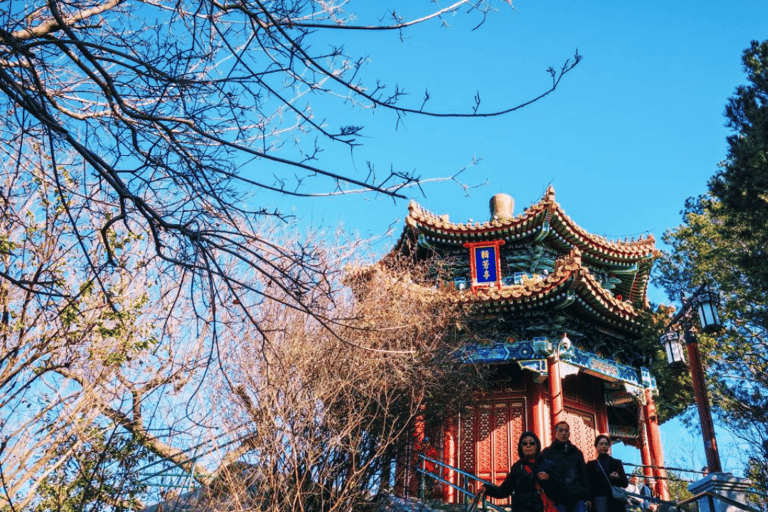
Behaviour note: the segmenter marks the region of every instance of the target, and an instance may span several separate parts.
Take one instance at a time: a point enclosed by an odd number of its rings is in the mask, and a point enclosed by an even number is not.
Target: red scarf
[[[543,512],[559,512],[553,501],[548,497],[546,495],[538,482],[539,481],[535,481],[535,487],[540,496],[542,500],[543,506]],[[525,471],[529,474],[533,474],[531,467],[531,465],[535,464],[535,460],[530,460],[523,463],[523,467]]]

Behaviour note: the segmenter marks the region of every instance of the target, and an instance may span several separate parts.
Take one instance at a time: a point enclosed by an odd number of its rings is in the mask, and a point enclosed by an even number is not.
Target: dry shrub
[[[483,382],[481,371],[462,362],[458,348],[466,333],[462,330],[464,311],[447,290],[430,290],[413,284],[412,275],[421,275],[425,269],[401,262],[397,265],[347,268],[347,288],[333,298],[322,293],[312,299],[329,314],[323,319],[275,302],[261,312],[262,337],[246,336],[226,348],[232,367],[217,403],[222,406],[230,428],[244,439],[240,456],[260,470],[260,483],[242,503],[270,510],[349,510],[388,489],[393,461],[410,445],[417,416],[437,422],[457,411]]]

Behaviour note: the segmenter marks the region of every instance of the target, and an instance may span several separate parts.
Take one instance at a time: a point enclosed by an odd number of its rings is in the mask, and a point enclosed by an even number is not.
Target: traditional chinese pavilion
[[[593,444],[596,434],[607,433],[614,439],[640,448],[647,476],[655,476],[660,496],[667,497],[663,468],[663,456],[654,404],[655,382],[648,370],[635,364],[640,359],[634,343],[641,335],[640,311],[648,307],[646,292],[650,270],[659,253],[652,235],[635,240],[611,240],[589,233],[576,224],[556,202],[554,189],[550,186],[540,201],[514,216],[512,197],[500,193],[490,200],[491,218],[485,222],[454,223],[445,215],[436,215],[411,202],[403,233],[392,252],[420,259],[439,257],[450,265],[450,280],[432,285],[455,287],[458,299],[476,307],[476,318],[485,319],[484,343],[467,343],[465,356],[472,362],[493,365],[497,379],[494,391],[479,398],[469,411],[443,425],[437,443],[443,462],[499,484],[517,458],[516,443],[523,430],[535,431],[546,447],[552,439],[553,425],[562,419],[570,423],[573,442],[581,448],[588,460],[596,456]],[[444,498],[451,503],[459,499],[449,486]],[[407,478],[401,472],[400,491]]]

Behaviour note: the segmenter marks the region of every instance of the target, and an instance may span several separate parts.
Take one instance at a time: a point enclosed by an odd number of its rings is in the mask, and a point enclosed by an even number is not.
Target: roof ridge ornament
[[[564,257],[564,267],[568,270],[574,271],[580,269],[582,265],[582,252],[577,246],[573,246],[571,250],[568,255]]]
[[[555,192],[554,187],[550,184],[547,188],[544,195],[543,194],[542,201],[545,202],[549,202],[554,203],[556,202],[555,197]]]
[[[489,202],[490,214],[490,221],[508,222],[514,218],[514,200],[512,196],[504,193],[499,193],[492,196]]]

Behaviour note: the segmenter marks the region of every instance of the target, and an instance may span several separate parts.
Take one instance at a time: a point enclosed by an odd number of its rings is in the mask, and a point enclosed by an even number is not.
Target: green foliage
[[[768,459],[768,289],[768,259],[764,253],[768,241],[768,71],[768,41],[760,43],[754,42],[744,53],[743,60],[749,83],[738,88],[726,107],[727,125],[736,132],[728,137],[729,151],[720,171],[710,180],[710,194],[687,201],[682,225],[668,232],[663,239],[673,248],[659,267],[658,281],[672,298],[688,293],[705,282],[718,291],[722,301],[720,311],[726,325],[726,331],[715,336],[700,335],[701,350],[715,409],[725,424],[753,448],[745,455],[748,474],[760,490],[768,489],[768,467],[750,462]]]
[[[0,234],[0,253],[8,254],[13,250],[15,246],[14,242],[9,240],[8,236],[4,234]]]
[[[748,462],[746,476],[754,482],[763,483],[763,485],[758,485],[758,488],[763,492],[760,494],[753,493],[747,496],[750,503],[764,510],[768,509],[768,496],[766,496],[765,491],[764,479],[766,474],[768,474],[768,459],[757,457],[751,457]]]
[[[668,488],[672,501],[679,502],[690,498],[694,496],[688,489],[689,481],[684,479],[677,473],[673,471],[667,471],[668,481]]]
[[[75,512],[103,509],[105,504],[110,504],[115,511],[134,509],[136,505],[136,497],[147,488],[139,479],[137,469],[140,464],[146,464],[147,452],[130,437],[117,435],[113,429],[104,429],[93,426],[85,426],[82,432],[73,431],[56,448],[65,462],[44,478],[37,491],[40,500],[34,510],[36,512]]]
[[[710,181],[710,189],[713,195],[724,204],[723,220],[732,231],[731,238],[735,240],[751,240],[758,251],[752,251],[740,255],[739,265],[751,276],[764,282],[768,281],[768,267],[762,250],[768,241],[768,231],[764,228],[768,214],[768,40],[761,43],[753,41],[749,49],[745,51],[742,59],[749,83],[738,87],[726,106],[727,126],[735,131],[728,138],[728,155],[720,170]]]

